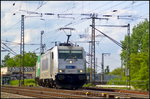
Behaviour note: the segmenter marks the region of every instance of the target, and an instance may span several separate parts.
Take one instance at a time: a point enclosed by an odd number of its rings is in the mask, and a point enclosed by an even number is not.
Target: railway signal
[[[106,55],[110,55],[110,53],[102,53],[102,61],[101,65],[102,67],[101,66],[102,70],[101,82],[103,85],[104,79],[105,81],[104,76],[104,56]]]

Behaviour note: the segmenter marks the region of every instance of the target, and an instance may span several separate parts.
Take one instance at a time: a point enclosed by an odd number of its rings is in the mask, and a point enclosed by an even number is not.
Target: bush
[[[120,78],[116,78],[112,79],[107,82],[107,85],[126,85],[126,78],[124,77]]]
[[[24,85],[26,86],[33,85],[31,86],[36,86],[36,83],[34,79],[24,79]],[[15,86],[19,85],[19,80],[12,80],[11,82],[10,80],[10,85],[17,85]],[[21,81],[23,81],[22,79]]]
[[[89,84],[84,84],[83,87],[93,87],[96,86],[91,83],[87,83]]]
[[[19,85],[19,80],[11,80],[10,83],[10,85]]]

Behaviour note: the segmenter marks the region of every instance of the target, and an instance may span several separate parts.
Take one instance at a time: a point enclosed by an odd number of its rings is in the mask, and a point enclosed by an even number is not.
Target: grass
[[[35,80],[36,79],[24,79],[24,85],[27,86],[37,86]],[[10,85],[18,86],[19,84],[19,80],[11,80],[10,83]],[[22,79],[21,82],[23,81]]]
[[[87,83],[89,84],[84,84],[83,87],[94,87],[95,85],[91,83]]]

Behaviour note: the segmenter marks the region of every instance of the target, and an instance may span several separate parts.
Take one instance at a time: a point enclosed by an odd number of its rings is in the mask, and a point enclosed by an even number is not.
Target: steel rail
[[[44,96],[42,97],[54,98],[58,97],[63,98],[103,98],[101,97],[110,98],[148,98],[150,97],[146,94],[141,94],[133,92],[130,93],[122,90],[115,90],[114,92],[114,89],[107,90],[99,89],[101,90],[95,89],[97,90],[91,89],[92,90],[88,89],[85,89],[71,90],[57,89],[41,87],[26,87],[20,86],[22,87],[8,86],[2,86],[2,91],[6,91],[10,92],[11,89],[16,90],[18,91],[15,93],[23,94],[21,93],[27,91],[29,92],[25,94],[29,94],[31,96],[30,94],[32,93],[36,98],[36,94],[38,94],[37,97],[41,97],[42,94]]]
[[[46,88],[40,88],[40,90],[36,89],[38,88],[23,87],[7,87],[9,86],[5,87],[7,86],[4,87],[3,85],[2,90],[4,92],[5,92],[24,95],[35,97],[41,98],[45,97],[43,98],[59,98],[57,97],[62,98],[99,98],[97,97],[91,97],[84,95],[78,95],[71,93],[69,93],[69,90],[67,94],[66,90],[64,93],[63,90],[59,91],[60,90],[54,90],[56,91],[53,90],[49,91],[51,90],[47,91],[49,90],[43,90]]]

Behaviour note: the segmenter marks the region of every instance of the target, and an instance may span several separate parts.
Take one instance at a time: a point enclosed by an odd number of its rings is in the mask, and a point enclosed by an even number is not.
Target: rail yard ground
[[[1,92],[1,98],[35,98],[33,97],[26,96],[15,94],[3,92]]]
[[[147,92],[143,93],[131,92],[124,91],[116,92],[109,90],[105,90],[105,91],[101,89],[102,90],[97,90],[91,89],[93,90],[87,89],[70,90],[62,89],[47,88],[43,87],[24,87],[6,86],[2,86],[1,88],[2,90],[1,95],[2,93],[1,98],[32,98],[32,97],[39,98],[149,98],[149,93]],[[15,94],[20,94],[18,95]]]

